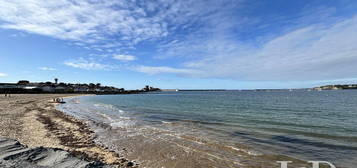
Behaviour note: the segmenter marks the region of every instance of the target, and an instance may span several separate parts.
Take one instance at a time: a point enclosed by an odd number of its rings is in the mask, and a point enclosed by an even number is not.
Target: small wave
[[[109,104],[99,103],[94,104],[95,107],[103,108],[107,110],[116,111],[120,113],[124,113],[125,111],[120,109],[113,105]]]
[[[162,121],[160,121],[164,124],[172,124],[172,122]]]
[[[76,104],[80,104],[80,100],[77,98],[71,98],[73,99],[69,99],[70,103]]]
[[[119,127],[121,128],[129,126],[134,124],[130,117],[117,116],[113,116],[103,113],[99,113],[100,117],[101,116],[107,120],[108,120],[110,126],[113,127]]]
[[[182,120],[178,120],[184,122],[197,124],[210,125],[225,125],[227,124],[217,121],[219,122],[213,121],[207,121],[195,120],[191,120],[186,119]]]
[[[133,125],[135,124],[131,121],[120,121],[116,122],[110,123],[110,126],[114,128],[123,128],[128,127]]]
[[[262,154],[256,151],[252,151],[238,148],[231,146],[227,145],[229,146],[225,146],[236,151],[241,152],[247,153],[248,155],[255,156],[261,156]]]
[[[129,117],[117,116],[121,119],[127,120],[131,120],[131,118]]]
[[[270,139],[280,142],[285,143],[296,144],[300,144],[305,146],[310,145],[308,146],[313,146],[321,148],[327,148],[335,150],[357,150],[357,147],[353,146],[342,145],[327,143],[327,142],[308,140],[310,139],[305,139],[293,137],[278,135],[276,136],[274,136]]]
[[[114,122],[115,120],[111,117],[108,115],[104,113],[99,113],[102,117],[110,121],[110,122]]]

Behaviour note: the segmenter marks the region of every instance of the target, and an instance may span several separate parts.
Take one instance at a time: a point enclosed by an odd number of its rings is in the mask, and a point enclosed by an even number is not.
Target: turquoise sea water
[[[162,139],[163,135],[155,132],[169,131],[171,135],[178,135],[182,139],[183,135],[200,136],[197,142],[211,144],[203,139],[208,139],[220,144],[239,150],[238,143],[249,147],[249,154],[253,155],[266,154],[279,154],[305,160],[321,160],[328,161],[339,167],[354,167],[357,163],[357,90],[340,90],[338,91],[278,91],[264,92],[242,91],[198,92],[162,92],[143,94],[121,95],[86,96],[70,99],[69,103],[64,104],[60,108],[68,113],[84,119],[99,123],[104,123],[111,127],[111,131],[116,128],[124,128],[127,136],[140,134],[154,138],[160,137]],[[235,163],[241,161],[237,155],[219,152],[205,147],[203,151],[222,157]],[[120,143],[118,138],[112,132],[102,139],[115,139],[119,141],[108,141],[108,143]],[[164,139],[175,142],[171,137]],[[238,168],[238,164],[231,166]],[[150,125],[150,131],[147,130]],[[190,147],[193,145],[185,145]]]

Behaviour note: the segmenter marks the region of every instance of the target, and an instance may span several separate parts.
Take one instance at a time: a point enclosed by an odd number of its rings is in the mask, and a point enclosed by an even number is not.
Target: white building
[[[41,87],[42,91],[47,92],[54,92],[54,87],[50,86],[43,86]]]

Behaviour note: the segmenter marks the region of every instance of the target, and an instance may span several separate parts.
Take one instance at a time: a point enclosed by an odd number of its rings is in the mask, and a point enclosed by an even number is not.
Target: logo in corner
[[[332,163],[325,161],[308,161],[308,163],[311,163],[312,167],[313,168],[320,168],[320,163],[321,165],[323,164],[331,166],[329,167],[332,168],[336,168],[335,165],[332,164]],[[278,161],[276,162],[280,163],[280,168],[288,168],[288,166],[291,162],[292,164],[292,161]],[[301,167],[304,168],[306,167]]]

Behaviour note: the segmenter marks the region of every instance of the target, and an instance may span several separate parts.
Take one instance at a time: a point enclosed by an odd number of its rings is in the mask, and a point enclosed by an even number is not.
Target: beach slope
[[[17,144],[17,142],[7,139],[8,138],[16,140],[29,147],[29,149],[20,145],[21,150],[28,150],[33,152],[40,151],[43,156],[52,154],[57,155],[64,152],[52,149],[49,148],[59,149],[67,151],[72,155],[90,161],[99,161],[110,165],[114,165],[118,167],[124,167],[133,166],[133,163],[102,146],[97,145],[93,141],[95,137],[94,132],[89,129],[86,124],[55,109],[55,103],[51,102],[55,98],[74,95],[39,94],[31,94],[25,95],[17,94],[10,97],[0,97],[0,137],[2,137],[1,141],[6,144],[11,143]],[[15,156],[19,156],[20,162],[21,160],[20,154]],[[88,164],[86,163],[78,162],[81,164]],[[64,163],[68,164],[69,162]]]

